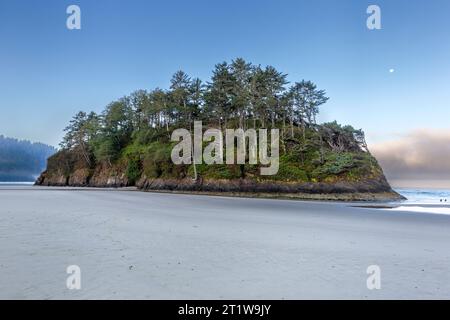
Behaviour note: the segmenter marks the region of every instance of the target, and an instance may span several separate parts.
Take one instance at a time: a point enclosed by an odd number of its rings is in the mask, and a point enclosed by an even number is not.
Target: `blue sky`
[[[289,74],[290,82],[309,78],[328,92],[331,99],[323,108],[321,121],[337,120],[365,130],[370,144],[386,141],[420,128],[446,129],[450,118],[450,26],[448,22],[450,2],[446,0],[393,0],[387,1],[341,0],[291,0],[231,0],[223,1],[201,0],[154,1],[148,0],[94,0],[84,1],[44,0],[40,1],[0,0],[0,134],[58,145],[63,130],[76,110],[101,111],[107,103],[137,89],[166,88],[172,73],[179,69],[208,81],[214,63],[241,57],[256,64],[271,65]],[[369,4],[379,4],[382,15],[382,30],[369,31],[366,27],[366,9]],[[82,13],[82,30],[66,29],[66,7],[71,4],[79,5]]]

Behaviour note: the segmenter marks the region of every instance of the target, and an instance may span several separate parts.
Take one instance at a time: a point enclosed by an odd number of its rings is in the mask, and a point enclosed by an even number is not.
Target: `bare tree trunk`
[[[168,128],[169,122],[169,112],[167,110],[167,106],[165,101],[164,104],[164,108],[165,112],[164,110],[165,118],[166,129],[167,133],[169,130],[169,126]]]
[[[302,119],[302,128],[303,136],[303,140],[306,140],[306,132],[305,123]]]

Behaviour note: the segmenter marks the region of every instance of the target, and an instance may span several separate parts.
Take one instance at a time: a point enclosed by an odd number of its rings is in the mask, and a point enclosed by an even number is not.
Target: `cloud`
[[[449,180],[450,186],[450,130],[417,129],[395,140],[374,144],[370,146],[371,152],[378,160],[389,180],[438,180],[436,181]]]

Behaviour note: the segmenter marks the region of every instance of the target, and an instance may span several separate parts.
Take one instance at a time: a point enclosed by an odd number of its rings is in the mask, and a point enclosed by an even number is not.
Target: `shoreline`
[[[173,190],[143,189],[136,186],[120,187],[83,186],[48,185],[40,185],[32,184],[31,187],[47,188],[58,188],[71,190],[114,191],[132,191],[148,193],[192,195],[211,196],[215,196],[231,198],[245,198],[252,199],[259,198],[261,199],[307,201],[340,202],[344,203],[353,202],[371,202],[375,203],[382,202],[399,202],[408,200],[396,192],[364,193],[330,193],[326,194],[322,193],[286,193],[244,192],[222,192],[200,191]]]
[[[396,193],[354,193],[332,194],[314,194],[300,193],[294,194],[286,193],[288,194],[268,193],[255,193],[243,192],[239,193],[233,192],[219,192],[197,191],[186,191],[178,190],[174,191],[166,190],[136,190],[150,193],[173,194],[193,195],[210,196],[215,196],[231,198],[261,199],[305,201],[326,202],[340,202],[344,203],[353,202],[385,202],[398,201],[400,202],[404,199],[399,199],[396,195]]]

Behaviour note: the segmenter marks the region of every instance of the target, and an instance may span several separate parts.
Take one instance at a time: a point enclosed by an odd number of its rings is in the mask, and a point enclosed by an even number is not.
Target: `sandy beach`
[[[0,186],[0,299],[329,299],[431,299],[450,298],[450,215],[401,211],[393,211],[356,207],[349,203],[333,203],[149,193],[129,190],[104,190],[19,186]],[[66,286],[68,265],[78,265],[81,269],[81,290],[69,290]],[[366,268],[377,264],[381,270],[381,290],[368,290]]]

